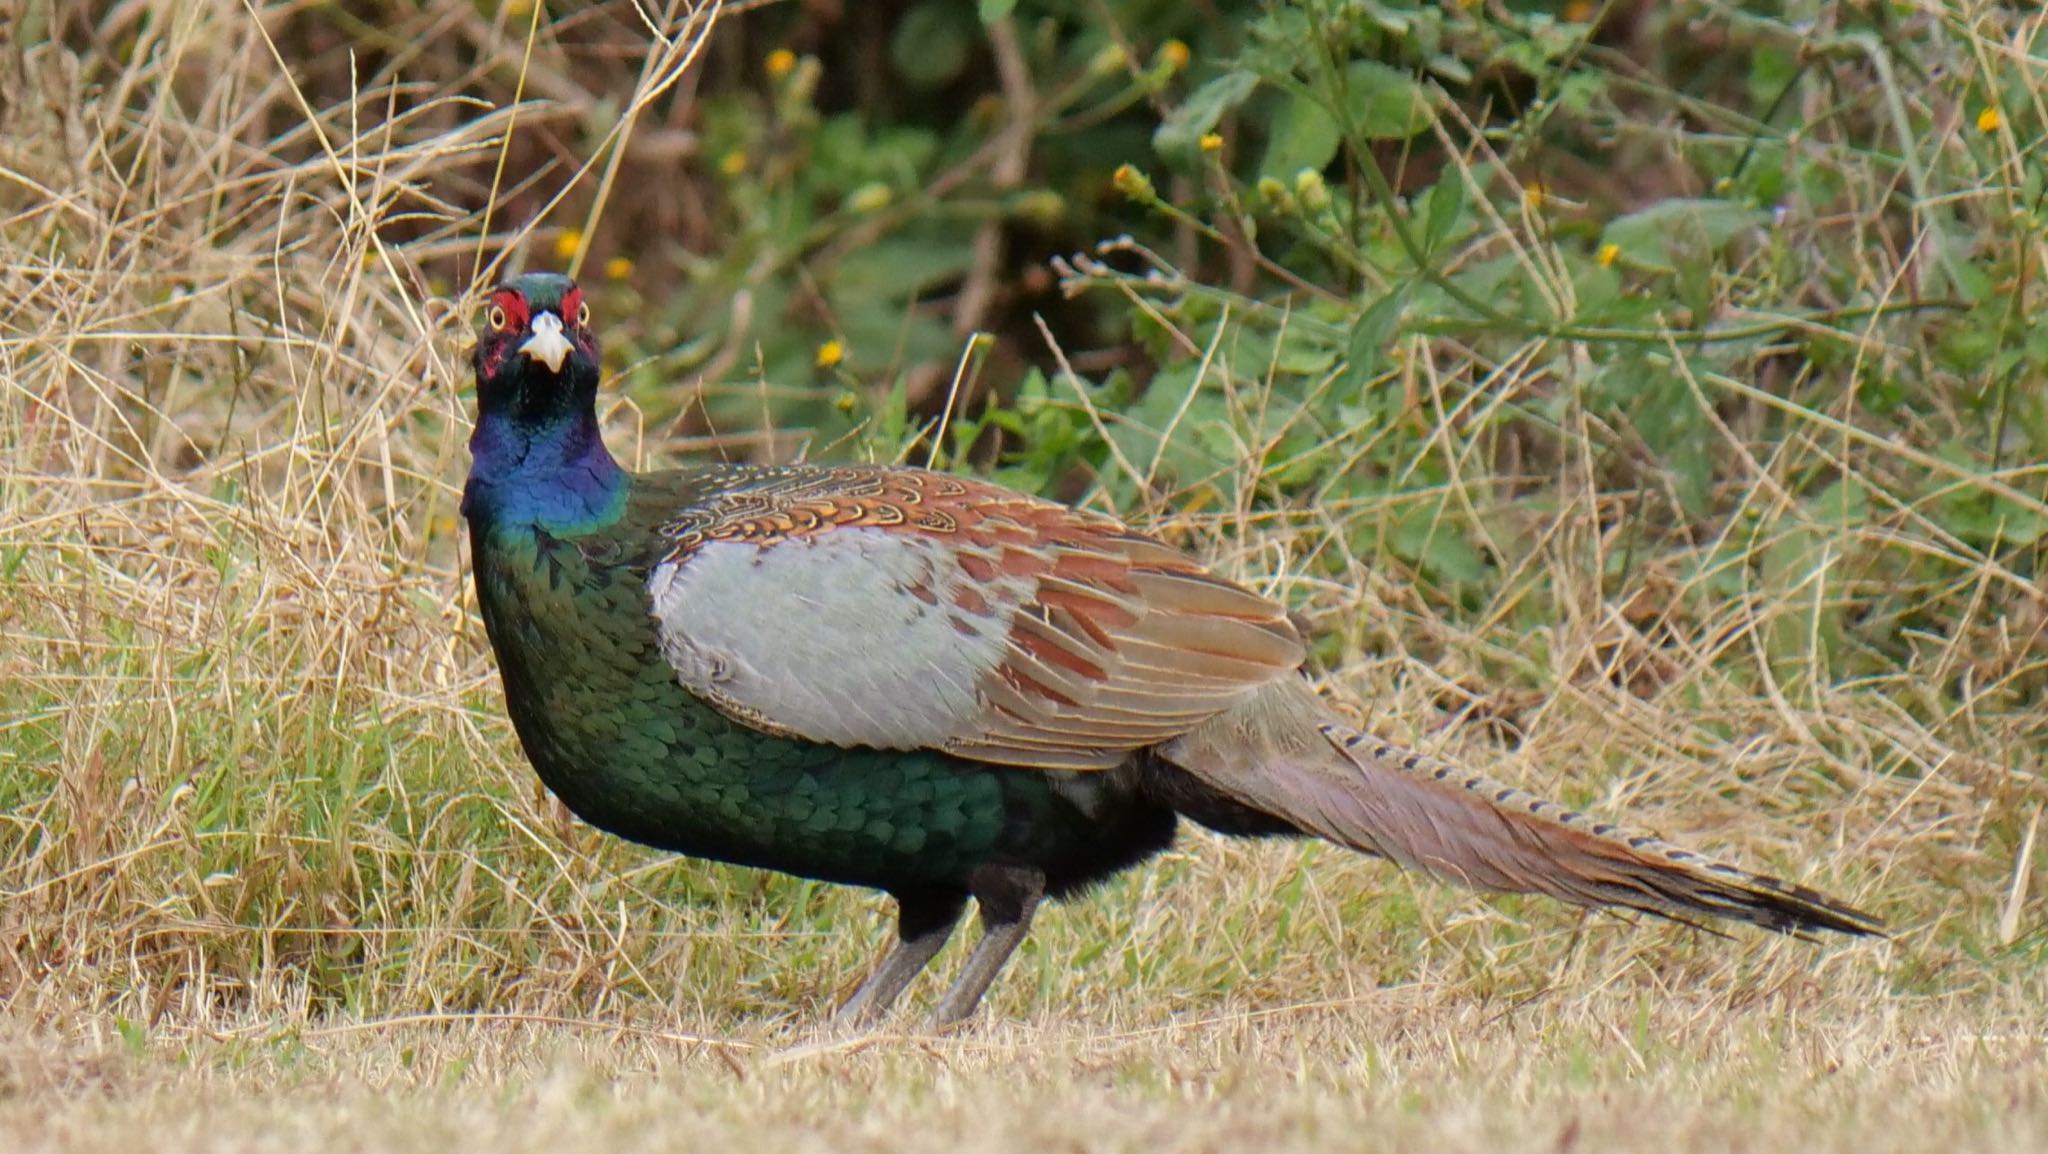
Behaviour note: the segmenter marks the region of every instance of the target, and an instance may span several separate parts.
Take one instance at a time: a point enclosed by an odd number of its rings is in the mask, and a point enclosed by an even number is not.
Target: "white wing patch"
[[[946,543],[877,529],[846,528],[814,536],[787,538],[769,545],[713,540],[650,573],[648,590],[662,649],[684,687],[748,722],[826,744],[894,749],[940,747],[975,732],[986,708],[976,689],[1008,654],[1009,608],[1033,602],[1038,580],[1001,574],[979,582],[970,579]],[[980,593],[964,607],[952,594],[971,587]]]

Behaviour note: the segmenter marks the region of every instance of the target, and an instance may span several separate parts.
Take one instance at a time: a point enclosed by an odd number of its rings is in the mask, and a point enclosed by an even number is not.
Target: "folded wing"
[[[750,726],[824,743],[885,748],[939,748],[993,762],[1050,769],[1104,769],[1120,763],[1132,750],[1171,739],[1250,699],[1261,687],[1298,669],[1302,642],[1280,605],[1208,573],[1185,555],[1114,520],[961,478],[905,468],[800,468],[735,470],[734,482],[681,514],[665,530],[673,545],[647,585],[665,654],[685,686]]]

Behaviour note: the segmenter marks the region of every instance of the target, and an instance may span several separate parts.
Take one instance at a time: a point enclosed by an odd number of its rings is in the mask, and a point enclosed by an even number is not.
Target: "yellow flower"
[[[869,182],[852,191],[846,198],[846,207],[855,213],[871,213],[888,206],[893,198],[892,189],[884,182]]]
[[[606,279],[617,281],[626,280],[632,276],[635,270],[635,264],[631,259],[623,256],[617,256],[607,260],[603,267],[603,274]]]
[[[764,62],[765,70],[769,77],[776,80],[781,80],[794,70],[797,62],[796,53],[786,48],[778,48],[768,54]]]
[[[986,131],[992,131],[1001,119],[1005,106],[1002,97],[995,93],[985,93],[968,108],[967,116],[970,126]]]
[[[1224,142],[1223,138],[1220,134],[1211,132],[1202,135],[1199,140],[1200,149],[1205,153],[1215,153],[1222,149]]]
[[[1299,198],[1302,206],[1312,212],[1320,212],[1330,207],[1331,199],[1325,180],[1319,171],[1304,167],[1297,172],[1294,192]]]
[[[574,259],[583,249],[585,237],[580,229],[571,227],[562,230],[557,236],[554,243],[554,253],[558,260],[567,261]]]
[[[1156,191],[1149,177],[1141,170],[1128,162],[1119,166],[1113,173],[1112,180],[1114,187],[1128,198],[1139,203],[1150,203],[1156,199]]]
[[[1540,210],[1543,206],[1546,193],[1541,183],[1532,181],[1523,188],[1523,199],[1525,208],[1531,211]]]
[[[826,341],[817,348],[814,359],[816,367],[829,369],[841,364],[845,356],[845,347],[839,339],[834,338]]]
[[[526,15],[532,9],[532,0],[503,0],[502,10],[506,15],[514,17]]]
[[[1048,189],[1038,189],[1020,193],[1011,198],[1008,205],[1008,211],[1015,216],[1033,221],[1042,225],[1051,226],[1063,219],[1065,211],[1065,200],[1059,193]]]
[[[1190,49],[1185,43],[1177,39],[1168,39],[1159,49],[1159,58],[1171,72],[1177,73],[1187,66],[1191,57]]]
[[[735,149],[726,153],[719,162],[720,171],[727,176],[737,176],[745,171],[748,163],[748,158],[746,152],[740,149]]]
[[[1091,58],[1088,64],[1089,75],[1104,76],[1126,69],[1128,58],[1122,44],[1112,42],[1099,49]]]
[[[1611,267],[1618,258],[1620,251],[1619,245],[1611,242],[1600,246],[1597,252],[1597,261],[1603,267]]]
[[[1275,212],[1284,215],[1292,214],[1298,210],[1298,202],[1284,184],[1271,176],[1260,177],[1256,187],[1260,199]]]
[[[2002,125],[2002,118],[1998,109],[1994,106],[1988,106],[1978,114],[1975,124],[1979,132],[1987,134],[1995,132]]]

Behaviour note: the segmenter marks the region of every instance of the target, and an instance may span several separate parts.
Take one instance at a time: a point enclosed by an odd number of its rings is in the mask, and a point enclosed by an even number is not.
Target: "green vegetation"
[[[2037,1149],[2048,1123],[2040,822],[2048,748],[2047,454],[2048,24],[2022,7],[1967,3],[1002,0],[688,6],[424,0],[250,6],[21,0],[0,14],[0,784],[0,1145],[197,1145],[190,1102],[292,1142],[293,1116],[380,1136],[516,1104],[481,1140],[560,1145],[578,1120],[628,1141],[683,1113],[682,1135],[884,1147],[926,1118],[952,1146],[1286,1144],[1453,1148],[1764,1144]],[[466,583],[460,522],[472,285],[508,267],[576,267],[607,337],[610,437],[634,466],[694,454],[930,459],[1131,516],[1287,600],[1313,624],[1330,693],[1377,732],[1835,892],[1899,928],[1888,947],[1732,939],[1453,891],[1329,849],[1191,840],[1164,861],[1047,916],[966,1039],[821,1043],[810,1023],[857,979],[888,921],[868,895],[655,856],[577,826],[540,792],[514,744]]]

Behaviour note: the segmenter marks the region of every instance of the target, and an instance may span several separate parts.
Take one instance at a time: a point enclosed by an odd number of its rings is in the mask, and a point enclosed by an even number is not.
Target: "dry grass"
[[[797,1045],[773,1030],[744,1029],[721,1054],[673,1037],[499,1022],[314,1029],[280,1038],[260,1023],[253,1034],[166,1044],[129,1054],[112,1044],[14,1047],[0,1065],[0,1136],[12,1150],[281,1150],[338,1143],[387,1150],[491,1149],[513,1154],[553,1149],[948,1150],[1671,1150],[1783,1148],[1868,1154],[1930,1149],[2033,1150],[2048,1138],[2038,1004],[1989,1015],[1920,1006],[1858,1007],[1842,999],[1792,1014],[1740,1013],[1684,995],[1643,1000],[1596,992],[1508,1010],[1409,988],[1377,991],[1351,1003],[1207,1017],[1137,1029],[1049,1020],[991,1025],[964,1039]]]
[[[990,1001],[990,1024],[958,1039],[822,1040],[809,1024],[858,974],[884,928],[869,896],[652,856],[575,826],[538,792],[511,739],[463,575],[455,502],[466,460],[465,310],[449,296],[545,216],[482,218],[508,126],[561,126],[591,115],[553,45],[459,3],[425,5],[381,33],[413,49],[343,102],[323,98],[343,57],[294,6],[151,2],[125,5],[97,27],[99,59],[13,40],[0,56],[0,640],[0,1146],[13,1150],[490,1146],[509,1152],[585,1143],[751,1148],[1579,1148],[2038,1149],[2048,1142],[2048,995],[2035,846],[2048,732],[2024,686],[2040,678],[2040,590],[1913,514],[1836,527],[1801,523],[1776,486],[1815,458],[1844,461],[1884,492],[1887,453],[1821,412],[1755,478],[1754,548],[1796,535],[1884,580],[1872,548],[1944,558],[1955,580],[1912,669],[1852,683],[1797,679],[1763,645],[1803,604],[1751,599],[1654,645],[1640,628],[1642,599],[1672,598],[1672,568],[1644,564],[1618,594],[1587,577],[1618,544],[1593,475],[1564,496],[1509,605],[1456,620],[1410,596],[1367,556],[1292,593],[1345,641],[1331,687],[1381,730],[1834,890],[1893,919],[1895,944],[1852,946],[1708,935],[1455,892],[1328,849],[1191,839],[1167,859],[1051,916]],[[1236,537],[1224,516],[1175,522],[1225,564],[1255,576],[1326,543],[1317,525],[1374,511],[1329,508]],[[1505,662],[1535,691],[1513,753],[1439,711]],[[675,13],[624,77],[645,98],[676,80],[691,32]],[[1488,371],[1450,343],[1425,349],[1412,388]],[[594,220],[618,186],[600,151],[573,202]],[[570,173],[515,151],[505,186],[553,187]],[[660,456],[622,406],[612,433],[635,460]],[[449,42],[486,46],[527,69],[468,69]],[[1498,627],[1525,600],[1543,608],[1543,630]],[[1998,483],[2038,492],[2039,469],[2022,464]],[[57,24],[75,34],[88,8],[57,5]]]

